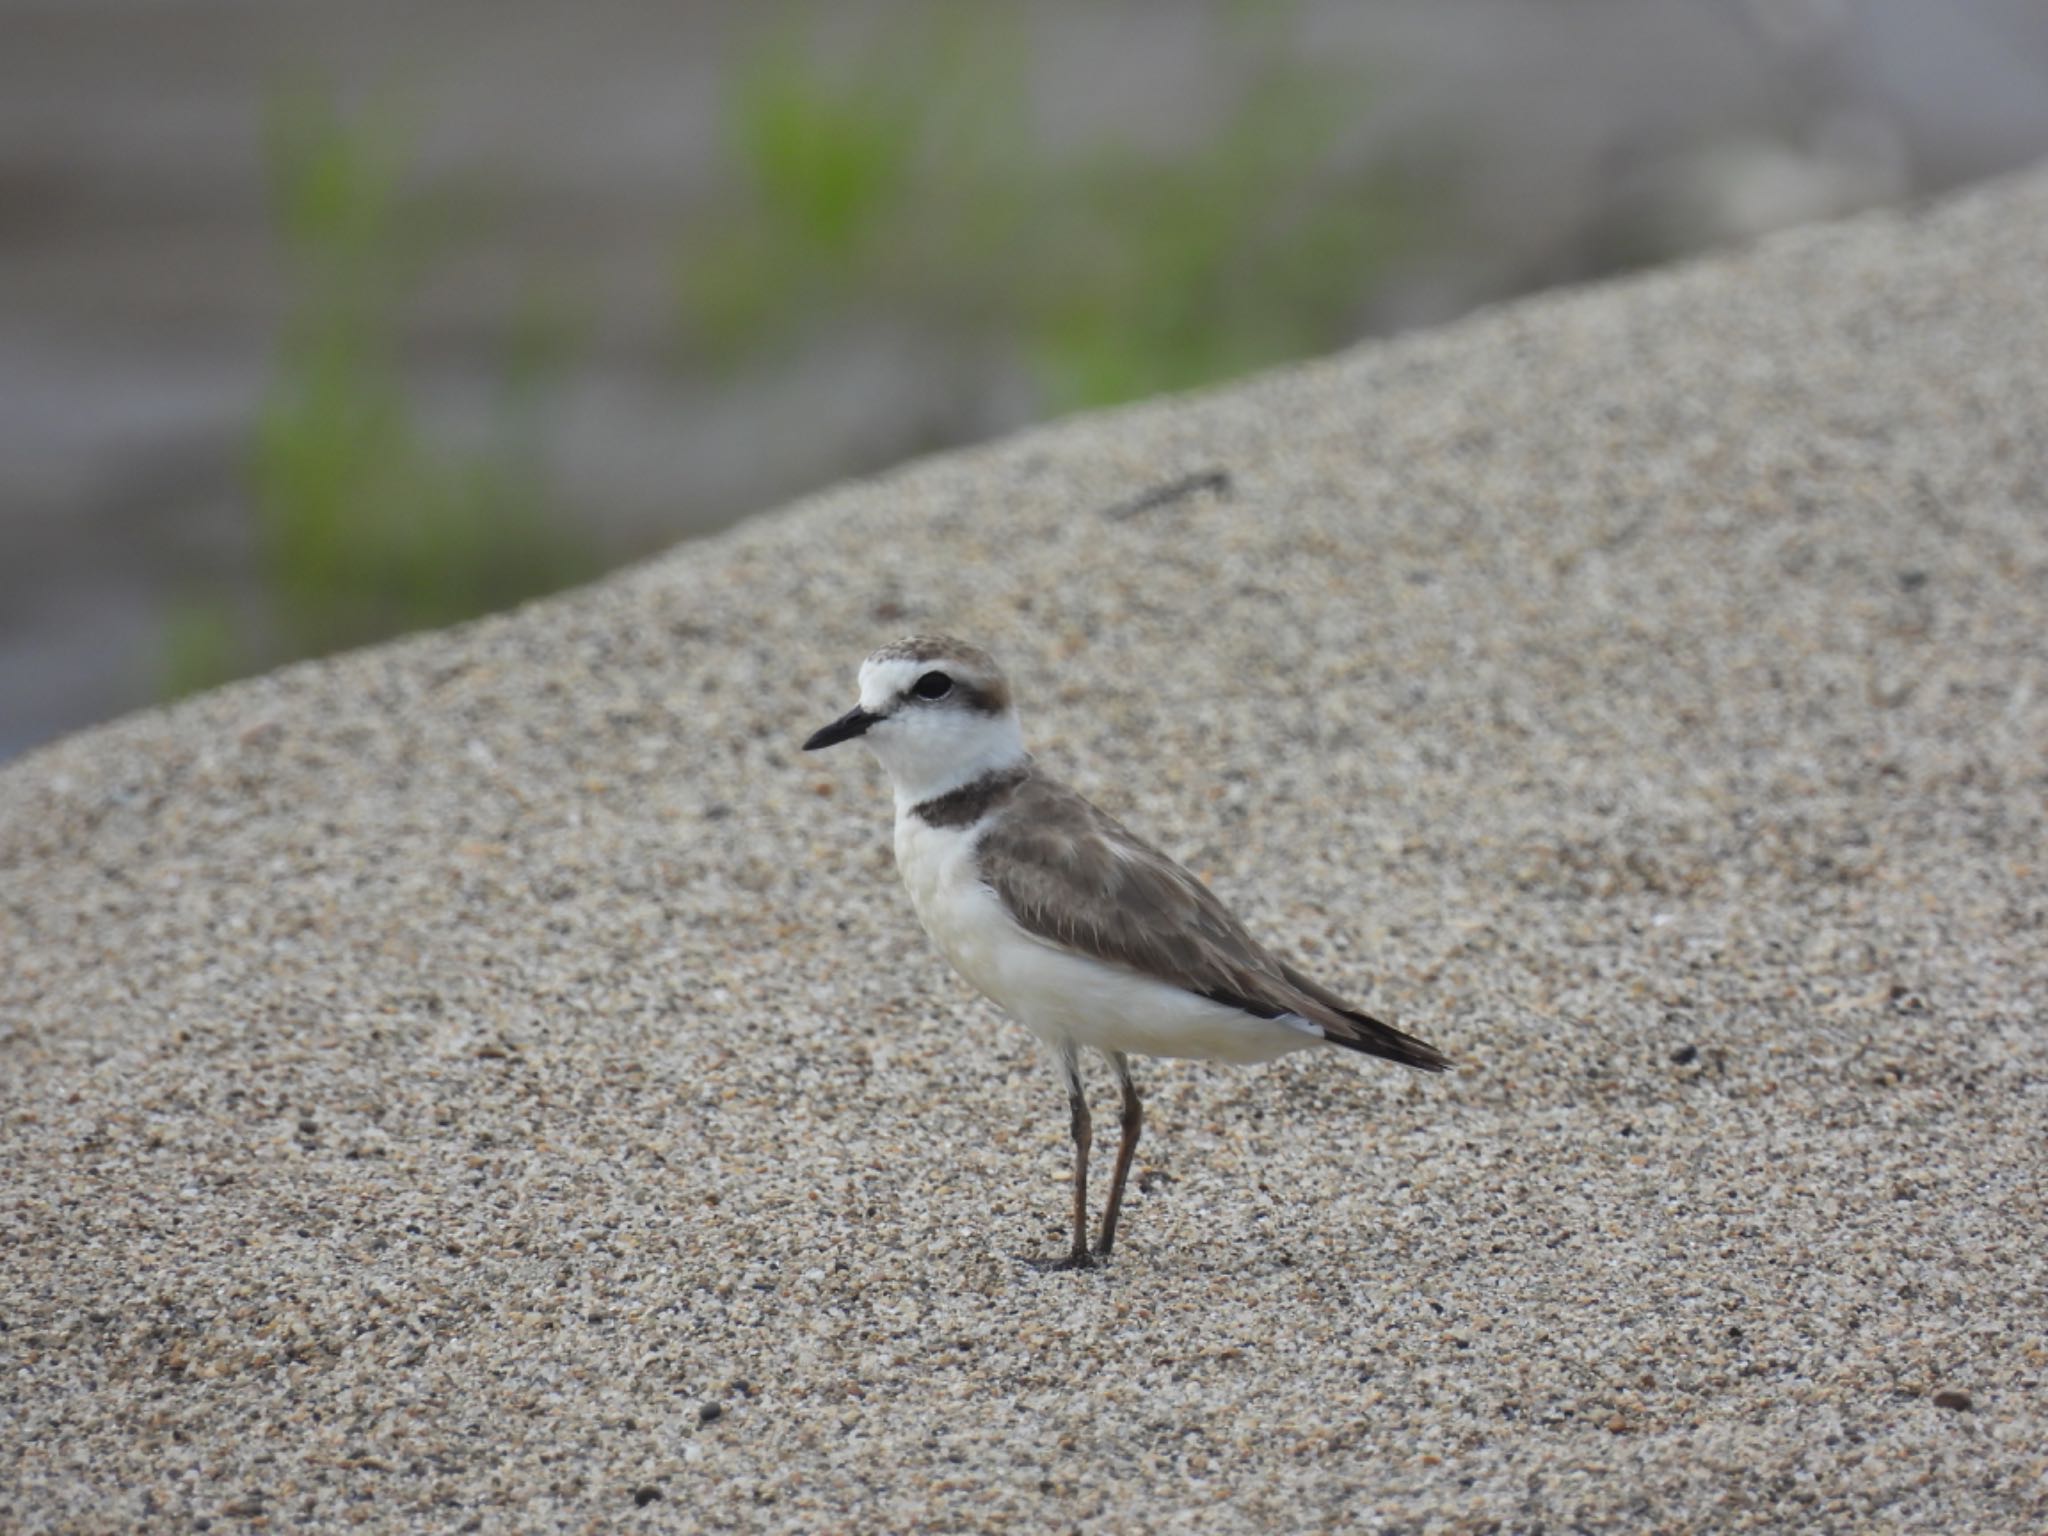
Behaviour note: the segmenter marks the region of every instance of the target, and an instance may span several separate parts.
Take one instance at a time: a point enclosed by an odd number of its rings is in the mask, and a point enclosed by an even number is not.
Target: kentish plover
[[[807,752],[861,737],[894,782],[896,860],[920,920],[934,944],[961,975],[1048,1044],[1068,1089],[1074,1147],[1072,1247],[1058,1268],[1086,1268],[1112,1251],[1123,1193],[1143,1120],[1127,1057],[1132,1054],[1252,1063],[1324,1042],[1431,1072],[1448,1065],[1436,1048],[1352,1007],[1257,942],[1201,881],[1080,795],[1037,769],[1026,750],[1008,683],[986,652],[949,637],[913,637],[879,649],[859,669],[859,704],[803,743]],[[1100,1051],[1114,1069],[1122,1090],[1121,1140],[1098,1244],[1088,1248],[1087,1174],[1092,1129],[1078,1060],[1083,1046]]]

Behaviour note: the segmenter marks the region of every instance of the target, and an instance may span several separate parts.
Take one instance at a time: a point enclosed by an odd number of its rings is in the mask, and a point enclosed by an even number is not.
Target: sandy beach
[[[2048,621],[2048,178],[2035,174],[1929,208],[1797,231],[1696,266],[1537,300],[1209,395],[1073,421],[838,489],[562,598],[471,626],[300,667],[70,738],[0,769],[0,1525],[10,1530],[2018,1531],[2048,1527]],[[1059,1247],[1068,1150],[1061,1090],[1025,1034],[953,978],[920,935],[890,862],[887,788],[858,752],[806,759],[795,744],[846,707],[865,651],[921,628],[975,638],[1008,665],[1040,759],[1208,878],[1263,936],[1456,1058],[1440,1079],[1324,1051],[1253,1070],[1141,1062],[1152,1117],[1111,1270],[1040,1275],[1022,1261]]]

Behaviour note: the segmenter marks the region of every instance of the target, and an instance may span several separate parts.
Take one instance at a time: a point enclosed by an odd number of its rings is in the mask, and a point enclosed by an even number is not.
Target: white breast
[[[980,875],[973,852],[980,828],[937,828],[906,812],[895,821],[895,850],[898,867],[924,929],[945,958],[970,983],[1040,1037],[1055,1045],[1071,1042],[1111,1051],[1240,1062],[1261,1061],[1317,1043],[1322,1031],[1305,1020],[1263,1020],[1116,965],[1064,950],[1032,935],[1013,920]]]
[[[935,828],[913,814],[896,818],[895,850],[898,867],[924,929],[947,960],[976,987],[1004,1007],[1002,950],[1029,940],[1008,917],[997,898],[981,880],[974,858],[975,829]]]

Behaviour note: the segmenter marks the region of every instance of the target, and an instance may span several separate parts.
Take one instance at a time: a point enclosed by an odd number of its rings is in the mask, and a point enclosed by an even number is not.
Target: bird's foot
[[[1057,1258],[1024,1260],[1030,1267],[1042,1273],[1052,1273],[1103,1268],[1107,1266],[1107,1257],[1085,1250],[1070,1252]]]

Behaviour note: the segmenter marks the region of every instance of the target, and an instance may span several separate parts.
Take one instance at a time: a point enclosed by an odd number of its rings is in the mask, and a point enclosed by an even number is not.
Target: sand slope
[[[2048,832],[2048,178],[2035,175],[1929,210],[1804,231],[1697,267],[1525,304],[1210,396],[1074,422],[837,491],[567,598],[482,624],[287,672],[78,737],[0,770],[0,1525],[9,1529],[1092,1530],[2040,1529],[2048,1520]],[[922,626],[970,634],[1011,665],[1040,756],[1209,876],[1256,928],[1459,1058],[1435,1080],[1328,1052],[1253,1071],[1147,1064],[1152,1130],[1112,1272],[1040,1276],[1015,1258],[1058,1247],[1067,1141],[1059,1091],[1021,1032],[967,992],[926,949],[888,862],[886,791],[861,757],[801,758],[794,743],[846,706],[865,649]]]

